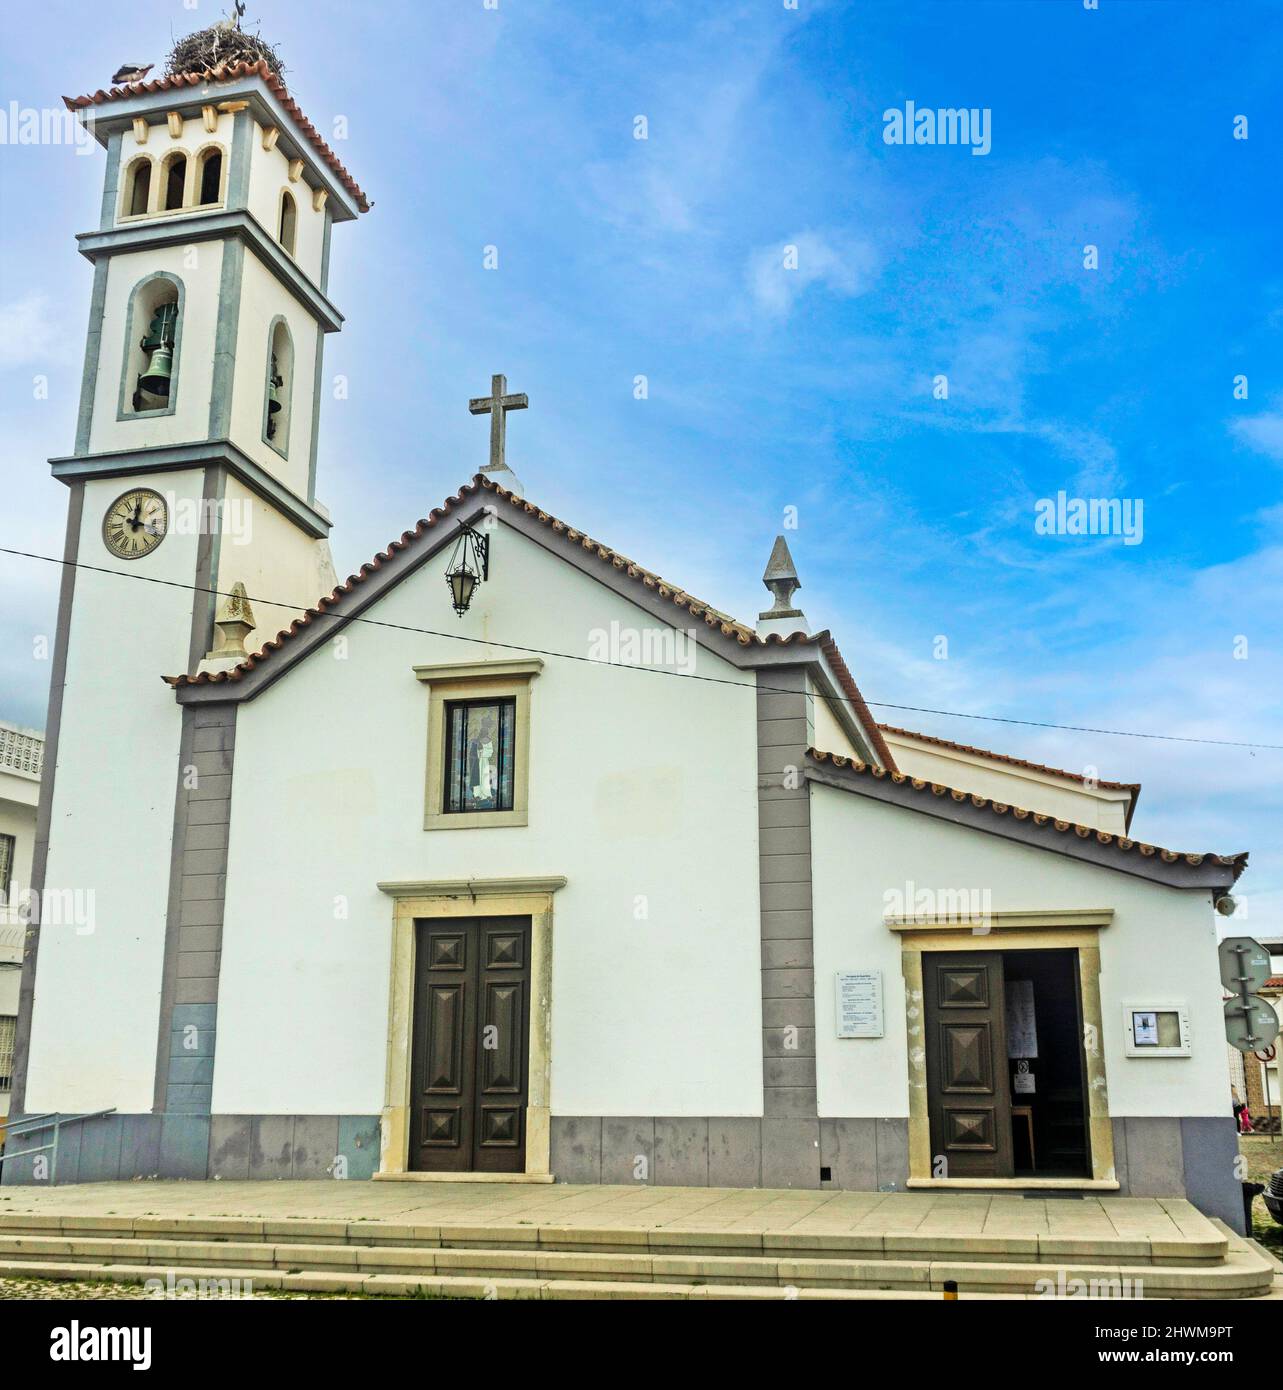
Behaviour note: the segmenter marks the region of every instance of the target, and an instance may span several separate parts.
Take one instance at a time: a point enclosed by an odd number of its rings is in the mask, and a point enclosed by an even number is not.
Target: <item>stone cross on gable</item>
[[[525,393],[507,394],[507,384],[505,375],[492,375],[491,396],[481,398],[472,398],[469,403],[470,414],[491,413],[491,420],[489,465],[481,471],[498,473],[509,471],[505,457],[506,431],[506,415],[508,411],[528,408],[528,398]]]

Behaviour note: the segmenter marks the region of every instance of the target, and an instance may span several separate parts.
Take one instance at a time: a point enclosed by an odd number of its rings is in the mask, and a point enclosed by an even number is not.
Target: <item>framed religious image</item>
[[[531,684],[543,668],[541,658],[525,658],[414,667],[414,675],[429,689],[426,797],[424,826],[425,830],[494,829],[528,825],[529,793]]]
[[[515,698],[494,700],[446,701],[446,745],[443,811],[448,814],[511,810],[513,805]]]

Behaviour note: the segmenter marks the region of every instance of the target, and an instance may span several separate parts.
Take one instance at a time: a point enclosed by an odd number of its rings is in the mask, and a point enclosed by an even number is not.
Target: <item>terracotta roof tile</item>
[[[835,641],[825,630],[816,636],[847,696],[854,707],[862,725],[868,733],[875,750],[881,758],[884,767],[892,771],[898,770],[895,759],[883,736],[882,727],[874,719]]]
[[[807,755],[818,763],[828,763],[856,774],[882,779],[889,777],[897,785],[907,785],[921,794],[938,798],[948,798],[957,803],[969,803],[976,808],[989,810],[999,816],[1011,815],[1016,821],[1030,821],[1033,825],[1063,834],[1073,834],[1082,839],[1094,839],[1101,845],[1114,846],[1122,853],[1135,853],[1145,858],[1157,857],[1165,863],[1183,862],[1196,867],[1206,861],[1233,868],[1235,880],[1247,868],[1248,852],[1227,856],[1210,853],[1185,853],[1173,851],[1077,823],[1063,820],[923,779],[913,777],[810,747]]]
[[[478,474],[442,505],[403,534],[347,580],[263,646],[262,650],[228,671],[164,678],[174,688],[240,681],[260,664],[271,659],[289,640],[322,617],[338,611],[346,597],[394,557],[444,521],[481,490],[489,491],[543,523],[564,541],[610,561],[614,568],[743,646],[818,646],[827,658],[844,691],[869,734],[876,753],[885,758],[885,766],[895,770],[894,760],[837,646],[827,630],[812,637],[804,633],[759,635],[753,630],[565,522]]]
[[[469,498],[486,489],[541,521],[569,545],[577,546],[611,562],[614,567],[696,618],[746,646],[762,640],[750,629],[608,547],[479,474],[442,505],[403,534],[347,580],[265,644],[261,651],[229,671],[167,678],[171,685],[179,686],[237,681],[282,648],[291,638],[319,618],[338,609],[345,598],[396,555],[453,515]]]
[[[63,97],[66,107],[73,111],[115,100],[196,86],[212,82],[227,82],[254,75],[260,76],[353,198],[362,212],[369,212],[370,205],[365,194],[290,95],[285,85],[270,69],[264,60],[252,64],[242,60],[210,69],[128,84],[76,97]]]
[[[956,751],[975,755],[1026,769],[1085,783],[1089,779],[1083,774],[1076,773],[975,746],[886,724],[878,724],[879,728],[889,734],[903,736]],[[1133,801],[1139,794],[1142,785],[1098,779],[1094,779],[1097,787],[1109,790],[1123,790],[1131,792]]]

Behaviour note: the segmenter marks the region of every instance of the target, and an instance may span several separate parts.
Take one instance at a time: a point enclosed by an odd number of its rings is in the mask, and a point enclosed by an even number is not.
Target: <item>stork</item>
[[[142,81],[154,65],[150,64],[144,66],[133,63],[127,63],[120,66],[112,77],[112,84],[134,83]]]

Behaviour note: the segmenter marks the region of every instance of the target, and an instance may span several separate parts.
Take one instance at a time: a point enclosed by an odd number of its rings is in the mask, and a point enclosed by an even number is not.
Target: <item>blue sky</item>
[[[924,3],[638,0],[629,6],[574,0],[445,0],[371,4],[262,0],[249,15],[280,48],[293,94],[323,133],[348,123],[335,148],[376,203],[368,217],[336,228],[331,293],[349,321],[327,348],[326,371],[349,378],[349,398],[323,407],[320,494],[335,514],[335,563],[347,574],[485,462],[486,428],[465,406],[501,370],[532,406],[510,421],[509,455],[535,501],[750,622],[767,597],[758,579],[787,507],[798,508],[792,545],[812,626],[832,626],[869,701],[1203,738],[1282,743],[1283,269],[1279,256],[1283,8],[1162,0]],[[66,497],[44,460],[70,451],[91,275],[72,238],[95,224],[103,162],[59,146],[0,149],[0,421],[4,441],[0,544],[58,552]],[[1135,832],[1180,849],[1252,850],[1247,928],[1283,930],[1283,753],[1078,734],[876,709],[881,718],[1145,787]],[[123,59],[162,63],[171,38],[215,19],[218,6],[144,0],[113,8],[49,0],[6,37],[0,98],[39,108],[104,84]],[[0,716],[41,723],[48,667],[30,660],[32,637],[53,627],[54,570],[0,556]],[[1035,534],[1035,503],[1059,492],[1143,500],[1144,541]],[[993,149],[883,143],[883,111],[905,104],[991,110]],[[36,373],[50,377],[49,400],[32,399]],[[483,269],[484,246],[498,246],[499,270]],[[1099,269],[1084,270],[1085,245],[1099,247]]]

